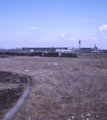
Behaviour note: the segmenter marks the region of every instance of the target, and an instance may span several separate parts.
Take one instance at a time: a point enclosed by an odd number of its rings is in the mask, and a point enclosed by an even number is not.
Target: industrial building
[[[48,48],[22,48],[22,51],[26,51],[37,52],[56,52],[58,50],[56,49],[61,49],[59,50],[63,49],[67,50],[67,47],[60,47],[62,48],[58,47],[52,47]]]

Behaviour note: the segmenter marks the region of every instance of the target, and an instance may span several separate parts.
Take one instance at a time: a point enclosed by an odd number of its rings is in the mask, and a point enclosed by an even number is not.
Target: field
[[[32,88],[29,94],[21,108],[14,116],[11,120],[107,120],[107,55],[105,54],[83,54],[78,56],[78,58],[71,58],[49,57],[29,57],[25,56],[23,57],[19,56],[14,57],[0,58],[0,71],[7,71],[11,72],[22,73],[32,77]]]

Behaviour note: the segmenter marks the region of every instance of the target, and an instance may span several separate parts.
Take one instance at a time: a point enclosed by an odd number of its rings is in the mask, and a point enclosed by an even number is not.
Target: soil
[[[107,120],[107,54],[82,54],[75,58],[71,58],[49,57],[36,57],[38,56],[30,57],[26,56],[24,57],[20,56],[4,58],[0,58],[0,70],[8,71],[12,72],[13,71],[17,73],[22,73],[32,77],[32,88],[29,94],[21,108],[14,116],[11,120]],[[11,83],[0,82],[1,86],[0,85],[0,90],[3,90],[3,88],[8,89],[12,89],[19,88],[19,84],[14,82],[10,84]]]
[[[14,74],[7,72],[5,72],[1,71],[0,74],[0,116],[1,116],[8,110],[12,107],[22,94],[24,89],[26,86],[28,81],[27,78],[18,74]]]

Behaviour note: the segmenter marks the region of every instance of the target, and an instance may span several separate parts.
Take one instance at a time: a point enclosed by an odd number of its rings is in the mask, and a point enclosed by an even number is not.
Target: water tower
[[[81,40],[79,40],[79,50],[81,47]]]

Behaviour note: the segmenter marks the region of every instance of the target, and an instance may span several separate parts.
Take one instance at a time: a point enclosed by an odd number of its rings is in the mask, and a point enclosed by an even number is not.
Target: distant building
[[[106,51],[105,49],[100,52],[102,53],[107,53],[107,49]]]
[[[93,51],[90,52],[93,53],[101,53],[101,50],[96,47],[98,46],[94,45],[94,47]]]
[[[75,52],[75,50],[69,49],[56,49],[56,52],[62,52],[60,53],[65,52]]]
[[[54,47],[50,48],[22,48],[22,51],[28,51],[41,52],[56,52],[57,49],[62,49],[66,50],[68,48],[66,47],[61,47],[63,48],[57,47],[56,48]]]
[[[96,45],[94,45],[94,51],[98,51],[98,49]]]
[[[84,53],[92,53],[90,52],[94,49],[90,48],[80,48],[80,50]]]

